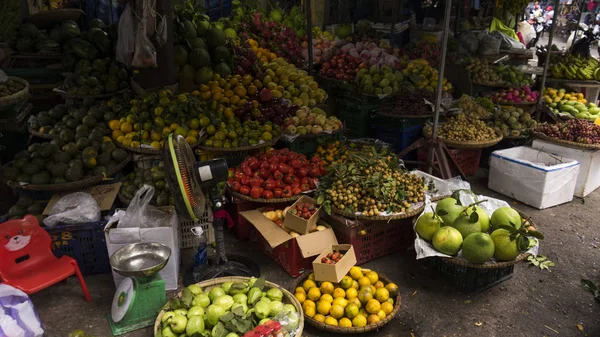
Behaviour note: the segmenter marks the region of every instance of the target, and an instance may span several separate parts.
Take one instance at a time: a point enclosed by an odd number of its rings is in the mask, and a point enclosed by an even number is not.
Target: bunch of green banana
[[[587,80],[600,80],[600,63],[595,58],[583,58],[571,55],[561,57],[560,59],[555,59],[550,69],[552,77],[564,79]]]

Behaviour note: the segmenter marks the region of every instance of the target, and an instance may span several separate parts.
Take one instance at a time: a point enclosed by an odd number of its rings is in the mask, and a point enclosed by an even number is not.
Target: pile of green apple
[[[436,251],[448,255],[455,256],[462,252],[461,256],[471,263],[484,263],[489,261],[493,258],[497,261],[510,261],[515,259],[524,251],[530,248],[530,236],[543,240],[543,235],[539,232],[514,209],[510,207],[500,207],[493,211],[491,218],[487,211],[478,205],[487,201],[483,200],[469,205],[461,205],[460,201],[452,197],[448,197],[439,201],[435,208],[431,207],[432,212],[423,213],[416,222],[415,229],[418,235],[426,241],[430,241]]]
[[[220,285],[202,289],[198,284],[193,284],[183,289],[181,296],[172,299],[165,305],[159,328],[155,332],[155,336],[170,337],[189,337],[194,336],[217,337],[238,337],[271,319],[279,320],[283,316],[285,323],[284,328],[288,333],[297,330],[300,318],[293,304],[283,304],[283,292],[277,288],[266,289],[264,278],[258,278],[251,278],[246,282],[225,282]]]

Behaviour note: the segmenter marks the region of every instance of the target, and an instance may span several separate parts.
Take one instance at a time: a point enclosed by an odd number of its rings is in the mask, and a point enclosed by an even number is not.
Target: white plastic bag
[[[479,47],[479,54],[482,56],[491,55],[495,55],[499,54],[500,48],[502,41],[502,37],[498,35],[494,34],[483,34],[480,36]]]
[[[135,50],[132,62],[132,66],[138,68],[148,68],[157,67],[157,53],[155,48],[147,33],[147,25],[150,18],[150,9],[145,3],[143,6],[141,19],[137,26],[135,45]]]
[[[51,215],[44,219],[44,224],[49,227],[53,227],[59,223],[72,224],[94,222],[100,220],[100,209],[96,201],[89,193],[81,192],[75,192],[62,197],[56,203],[52,208]]]
[[[133,56],[135,49],[135,33],[133,16],[130,4],[127,4],[120,17],[118,29],[118,38],[116,50],[116,60],[130,67],[132,63]]]
[[[44,335],[44,331],[41,324],[39,317],[32,303],[27,294],[22,291],[5,284],[0,284],[0,336],[21,337],[40,337]]]
[[[144,184],[136,193],[132,199],[125,213],[116,228],[129,228],[133,227],[146,228],[151,228],[163,226],[169,224],[170,214],[150,205],[149,204],[152,199],[154,192],[154,187]]]

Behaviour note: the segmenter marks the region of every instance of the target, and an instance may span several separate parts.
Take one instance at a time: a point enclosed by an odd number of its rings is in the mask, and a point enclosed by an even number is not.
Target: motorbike
[[[574,42],[573,46],[571,50],[571,54],[582,57],[591,57],[590,48],[592,43],[598,40],[600,32],[600,27],[596,26],[591,30],[589,26],[585,25],[585,28],[582,33],[582,37]],[[598,51],[600,52],[600,47],[598,47]]]

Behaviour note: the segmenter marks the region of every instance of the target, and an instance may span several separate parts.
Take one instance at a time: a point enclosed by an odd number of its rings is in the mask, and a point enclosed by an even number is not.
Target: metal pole
[[[437,88],[432,135],[432,138],[435,142],[437,135],[437,130],[439,121],[439,117],[442,94],[442,90],[444,75],[447,51],[450,20],[452,4],[452,0],[446,0],[445,16],[443,37],[442,44],[442,52],[438,77],[438,83]],[[432,165],[434,157],[434,146],[430,146],[428,156],[428,171],[430,175],[433,169]]]
[[[306,14],[307,36],[308,42],[307,40],[308,52],[308,68],[309,66],[308,72],[311,77],[313,73],[313,52],[312,29],[312,19],[311,0],[305,0],[306,2]]]
[[[396,21],[396,5],[398,1],[399,0],[395,0],[393,1],[392,10],[392,19],[390,31],[390,45],[392,45],[394,41],[394,33]]]
[[[544,90],[546,82],[548,67],[549,69],[550,60],[551,48],[555,31],[556,25],[557,20],[553,20],[550,31],[547,48],[547,52],[545,58],[544,68],[540,85],[539,93],[542,94]],[[543,103],[542,99],[542,95],[539,95],[537,100],[536,111],[536,120],[540,122],[542,103]],[[559,4],[559,0],[554,0],[554,5],[558,10]]]
[[[572,50],[574,44],[577,38],[577,34],[579,29],[579,25],[581,21],[584,12],[585,6],[585,1],[582,1],[581,3],[582,5],[580,9],[579,5],[578,3],[577,7],[580,11],[580,13],[576,27],[575,33],[572,41],[571,46],[569,46],[568,50]],[[556,20],[554,18],[557,15],[554,15],[553,19],[553,24]],[[555,13],[557,13],[556,10]]]

